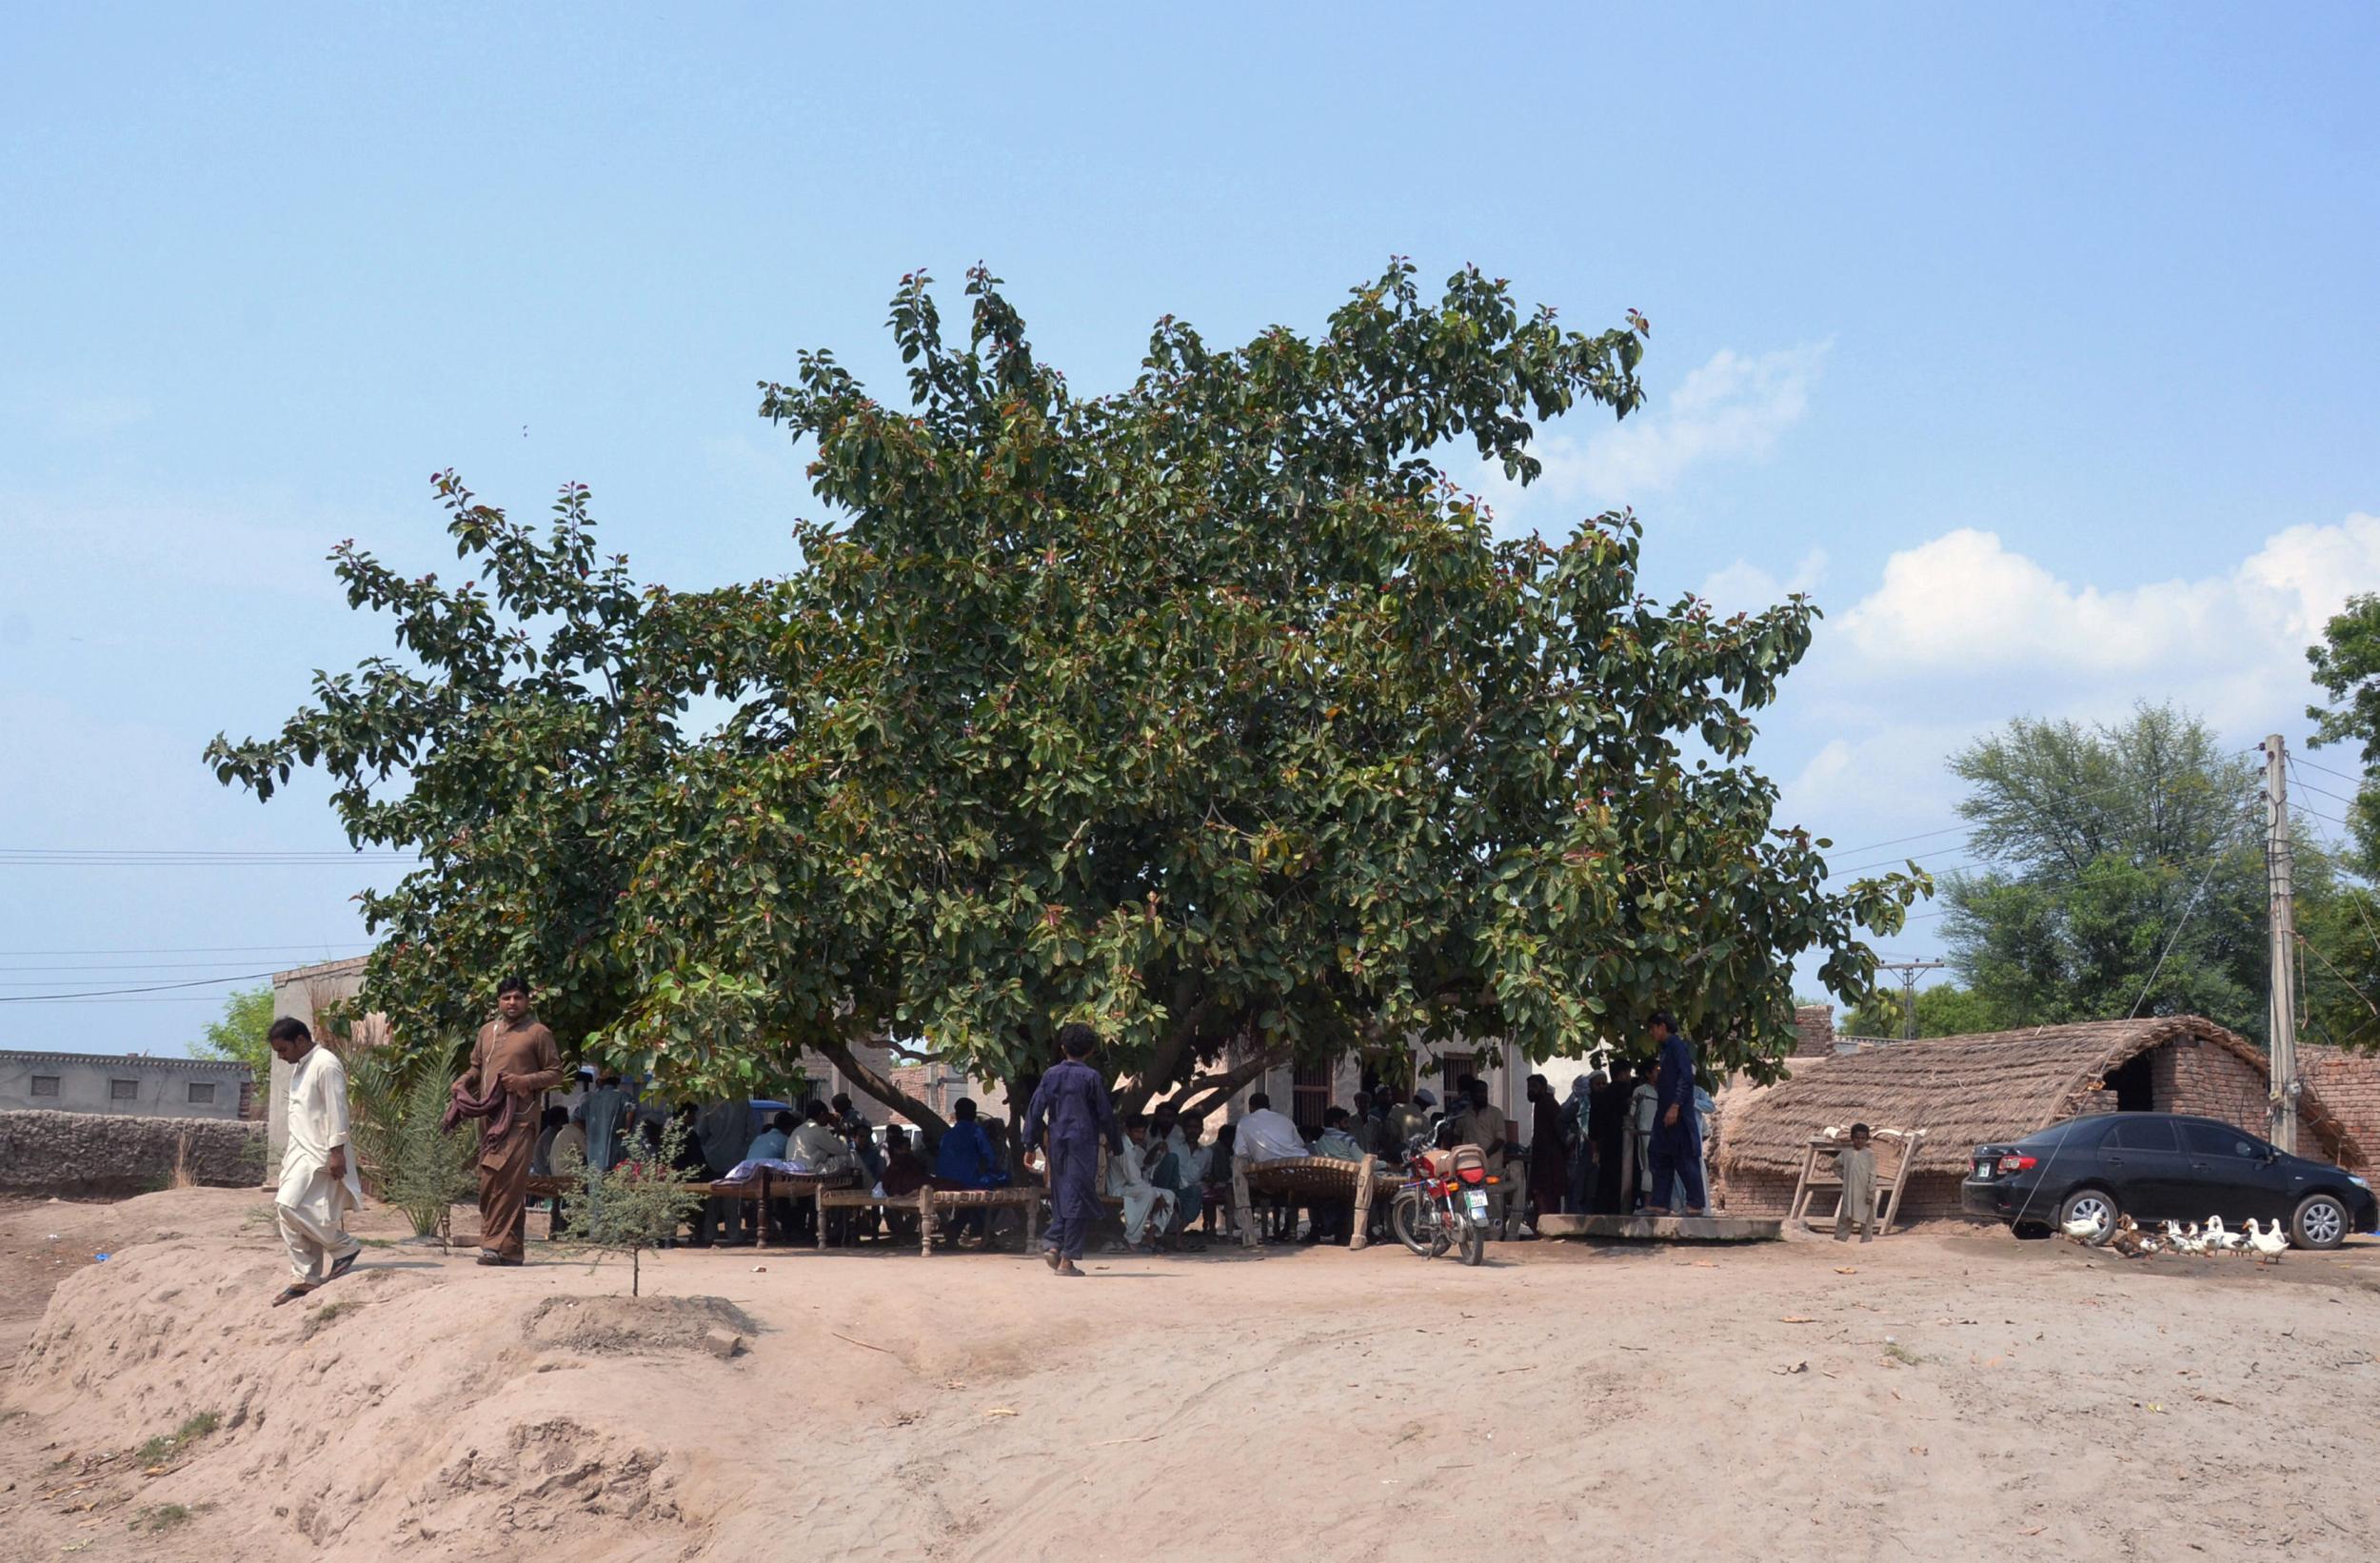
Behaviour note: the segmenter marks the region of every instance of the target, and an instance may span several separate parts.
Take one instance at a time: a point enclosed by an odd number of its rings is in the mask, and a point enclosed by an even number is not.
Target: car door
[[[2100,1144],[2098,1158],[2102,1176],[2112,1190],[2122,1210],[2143,1224],[2178,1217],[2187,1173],[2173,1121],[2162,1115],[2118,1115]]]
[[[2234,1231],[2250,1218],[2269,1220],[2286,1217],[2292,1200],[2287,1176],[2264,1140],[2229,1125],[2206,1121],[2189,1121],[2181,1124],[2190,1185],[2187,1194],[2207,1209],[2193,1211],[2189,1219],[2203,1220],[2207,1213],[2216,1214]]]

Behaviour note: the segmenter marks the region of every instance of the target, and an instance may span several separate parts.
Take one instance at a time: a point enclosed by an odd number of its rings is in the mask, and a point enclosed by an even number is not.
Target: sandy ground
[[[1956,1231],[1907,1234],[1863,1248],[1812,1239],[1722,1251],[1501,1244],[1479,1271],[1380,1249],[1103,1260],[1071,1283],[1019,1256],[735,1251],[661,1255],[630,1304],[625,1267],[554,1260],[500,1272],[393,1243],[310,1303],[267,1310],[283,1268],[257,1193],[191,1190],[105,1205],[0,1206],[0,1531],[10,1557],[746,1559],[751,1558],[1432,1558],[1654,1548],[1708,1559],[2372,1557],[2380,1545],[2380,1494],[2369,1464],[2380,1383],[2380,1244],[2259,1270],[2241,1261],[2132,1261]],[[135,1450],[210,1412],[216,1430],[177,1449]],[[748,1351],[721,1361],[700,1344],[718,1326],[744,1335]]]

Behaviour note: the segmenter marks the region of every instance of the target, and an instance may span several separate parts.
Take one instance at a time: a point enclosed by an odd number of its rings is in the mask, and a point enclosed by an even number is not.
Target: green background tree
[[[264,1039],[273,1020],[273,992],[269,985],[233,991],[226,997],[222,1016],[205,1025],[201,1039],[191,1048],[192,1057],[218,1058],[248,1064],[251,1070],[254,1088],[260,1098],[268,1089],[272,1055]]]

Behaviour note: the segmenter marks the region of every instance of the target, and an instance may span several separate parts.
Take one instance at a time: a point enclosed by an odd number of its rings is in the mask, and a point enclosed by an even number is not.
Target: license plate
[[[1978,1179],[1988,1179],[1993,1176],[1994,1163],[1991,1160],[1979,1159],[1973,1164],[1973,1176]]]
[[[1466,1197],[1470,1215],[1475,1218],[1484,1218],[1487,1212],[1487,1198],[1483,1191],[1468,1191]]]

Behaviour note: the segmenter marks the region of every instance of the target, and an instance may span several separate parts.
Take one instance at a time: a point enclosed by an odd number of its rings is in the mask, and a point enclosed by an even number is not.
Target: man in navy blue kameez
[[[1065,1058],[1044,1075],[1031,1100],[1024,1131],[1025,1148],[1045,1147],[1052,1218],[1045,1234],[1044,1257],[1056,1274],[1073,1276],[1083,1274],[1074,1262],[1081,1256],[1090,1229],[1104,1212],[1098,1194],[1098,1149],[1102,1138],[1114,1154],[1121,1154],[1122,1138],[1103,1078],[1084,1061],[1097,1043],[1089,1026],[1072,1022],[1061,1030],[1058,1039]]]
[[[1656,1012],[1651,1022],[1651,1033],[1658,1050],[1656,1078],[1656,1115],[1650,1149],[1652,1194],[1644,1213],[1666,1216],[1668,1197],[1682,1183],[1686,1197],[1685,1216],[1699,1217],[1706,1213],[1707,1198],[1702,1171],[1700,1118],[1696,1105],[1694,1062],[1689,1045],[1667,1012]]]

